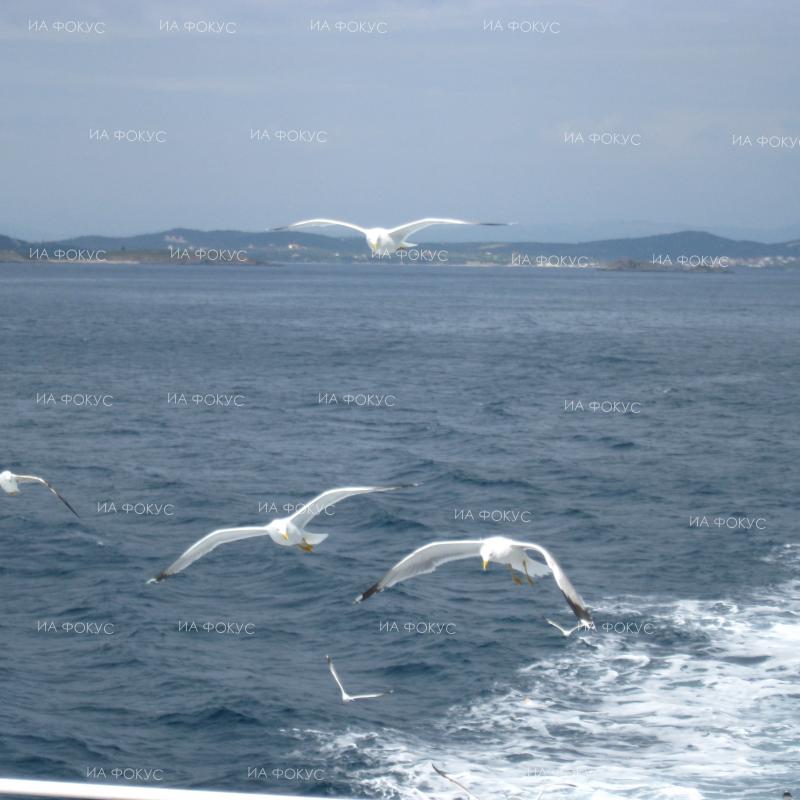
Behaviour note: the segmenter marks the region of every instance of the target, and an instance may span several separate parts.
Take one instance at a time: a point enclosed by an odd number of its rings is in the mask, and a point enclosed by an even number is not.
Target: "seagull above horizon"
[[[328,537],[328,533],[310,533],[304,528],[311,520],[331,506],[349,497],[362,494],[393,491],[417,485],[416,484],[389,486],[346,487],[327,490],[304,505],[288,517],[278,518],[265,525],[218,529],[206,535],[192,545],[176,560],[167,568],[149,580],[148,583],[160,582],[185,569],[190,565],[222,544],[259,536],[269,536],[275,544],[287,547],[295,546],[305,552],[311,553],[315,545],[320,544]]]
[[[330,655],[326,655],[329,670],[341,693],[341,698],[343,703],[347,704],[355,701],[367,699],[376,699],[392,693],[392,691],[376,693],[353,695],[348,694],[343,685],[336,670],[332,657]]]
[[[522,585],[523,581],[516,573],[523,573],[529,585],[533,586],[532,577],[542,576],[551,573],[556,583],[579,622],[578,627],[592,628],[593,621],[588,607],[552,554],[545,548],[535,543],[519,542],[500,535],[481,540],[444,541],[431,543],[419,548],[393,566],[379,581],[356,598],[354,602],[360,602],[398,583],[418,575],[432,573],[441,565],[451,561],[480,556],[485,572],[491,562],[507,566],[516,585]],[[533,551],[541,556],[545,563],[531,558],[528,551]]]
[[[5,470],[0,473],[0,487],[8,494],[14,496],[20,493],[19,484],[36,484],[44,486],[60,500],[76,517],[81,518],[75,510],[65,498],[46,480],[38,476],[30,475],[15,474],[7,470]]]
[[[323,227],[336,226],[348,228],[364,235],[373,254],[390,255],[399,250],[416,247],[417,245],[408,241],[407,238],[428,227],[436,225],[503,226],[509,225],[514,223],[475,222],[458,219],[427,217],[392,228],[373,227],[367,228],[349,222],[325,218],[314,218],[271,229],[275,231],[292,230],[307,227]]]

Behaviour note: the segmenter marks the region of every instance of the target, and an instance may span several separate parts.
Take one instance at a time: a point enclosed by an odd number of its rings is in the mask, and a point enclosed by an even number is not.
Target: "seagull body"
[[[437,767],[434,763],[430,763],[435,772],[439,775],[467,793],[467,796],[473,800],[478,800],[478,798],[473,794],[461,783],[453,778],[445,772]]]
[[[377,492],[386,492],[408,487],[404,486],[391,486],[387,487],[346,487],[328,490],[301,507],[288,517],[278,518],[265,525],[218,529],[206,535],[192,545],[172,564],[148,582],[159,582],[185,569],[192,563],[222,544],[258,536],[269,536],[275,544],[287,547],[295,546],[306,552],[311,552],[313,547],[326,539],[328,534],[307,532],[305,527],[311,520],[326,509],[342,500],[355,495]]]
[[[0,487],[8,494],[14,496],[20,493],[20,484],[35,484],[44,486],[52,493],[77,517],[80,517],[75,510],[59,492],[46,480],[38,476],[15,474],[7,470],[0,472]]]
[[[366,699],[376,699],[392,693],[391,691],[387,692],[352,695],[348,694],[343,685],[339,677],[332,659],[328,654],[326,658],[329,670],[341,693],[342,702],[346,704],[356,701]]]
[[[287,226],[272,229],[278,231],[296,229],[307,227],[320,227],[339,226],[354,230],[364,235],[373,253],[384,255],[391,255],[398,250],[417,247],[406,239],[425,228],[435,225],[458,225],[503,226],[509,223],[475,222],[457,219],[429,217],[421,219],[392,228],[377,227],[367,228],[349,222],[325,218],[317,218],[300,221]]]
[[[421,574],[431,573],[444,563],[472,557],[480,557],[485,571],[491,562],[508,566],[515,584],[519,585],[523,582],[516,573],[524,574],[529,584],[533,585],[532,577],[552,574],[556,583],[579,622],[579,627],[591,627],[593,623],[588,607],[552,554],[539,544],[515,541],[506,537],[497,536],[481,540],[444,541],[431,543],[416,550],[392,567],[379,581],[355,599],[358,603],[398,583]],[[529,550],[538,553],[544,560],[544,564],[530,557]]]

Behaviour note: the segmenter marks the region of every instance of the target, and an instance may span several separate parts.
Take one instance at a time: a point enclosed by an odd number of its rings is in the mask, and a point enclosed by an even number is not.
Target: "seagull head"
[[[480,555],[483,562],[483,569],[487,571],[489,563],[493,561],[497,563],[506,563],[510,552],[510,541],[504,537],[497,536],[487,538],[483,543],[480,549]]]
[[[287,541],[289,541],[288,523],[285,519],[277,519],[270,522],[266,527],[267,532],[271,535],[281,537]]]
[[[373,255],[380,255],[381,257],[393,254],[397,249],[397,244],[385,228],[370,228],[365,230],[365,236]]]

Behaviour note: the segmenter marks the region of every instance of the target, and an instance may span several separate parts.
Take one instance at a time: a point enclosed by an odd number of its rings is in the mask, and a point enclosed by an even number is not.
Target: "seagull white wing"
[[[247,538],[263,535],[267,533],[265,526],[252,526],[248,527],[218,529],[206,535],[189,547],[182,555],[163,571],[153,578],[149,582],[159,582],[183,570],[197,560],[210,552],[220,545]]]
[[[18,483],[34,483],[44,486],[52,493],[77,517],[79,517],[79,515],[67,500],[46,480],[37,476],[29,475],[14,475]]]
[[[388,692],[362,694],[356,695],[349,695],[343,685],[333,662],[333,659],[328,655],[326,657],[329,669],[336,683],[339,688],[344,702],[361,700],[366,699],[375,699],[385,696]]]
[[[569,637],[576,631],[584,627],[583,623],[580,623],[572,628],[568,629],[564,628],[550,619],[546,619],[547,622],[561,632],[565,637]]]
[[[418,575],[432,573],[442,564],[455,560],[478,556],[483,543],[482,539],[435,542],[424,546],[416,550],[392,567],[379,581],[356,598],[355,602],[359,602],[368,598],[375,594],[400,582]]]
[[[585,602],[573,585],[553,555],[545,548],[537,544],[514,541],[513,546],[528,550],[533,550],[537,552],[543,557],[553,576],[556,583],[576,617],[580,620],[592,624],[592,617]]]
[[[289,521],[298,527],[302,528],[316,516],[340,501],[352,496],[376,492],[386,492],[404,488],[408,488],[412,485],[399,485],[393,486],[342,487],[325,491],[301,507],[289,517]]]
[[[286,226],[282,226],[271,229],[277,231],[296,229],[307,227],[321,227],[338,226],[348,228],[364,234],[367,232],[365,228],[349,222],[324,218],[315,218],[296,222]]]
[[[432,763],[431,765],[435,772],[439,775],[455,785],[467,793],[468,797],[474,800],[478,800],[478,798],[467,789],[467,787],[462,784],[437,767]]]
[[[419,231],[430,226],[437,225],[473,225],[492,226],[505,225],[506,223],[477,222],[450,218],[423,218],[388,230],[388,234],[396,241],[402,241]]]
[[[326,657],[330,673],[333,677],[342,695],[343,700],[349,696],[344,688],[340,678],[333,663],[333,659],[328,655]]]

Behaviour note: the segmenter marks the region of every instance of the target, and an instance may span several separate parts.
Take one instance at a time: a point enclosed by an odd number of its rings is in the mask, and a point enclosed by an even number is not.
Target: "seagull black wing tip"
[[[375,594],[383,590],[381,586],[380,587],[380,582],[375,584],[365,591],[356,597],[353,602],[358,603],[368,599]]]
[[[78,513],[73,507],[61,494],[54,486],[47,481],[44,481],[44,484],[51,493],[55,495],[76,517],[80,519],[80,515]]]
[[[381,591],[380,583],[376,583],[359,596],[358,602],[368,599],[375,594]]]
[[[587,622],[593,625],[594,624],[593,619],[589,610],[586,606],[579,604],[564,591],[562,589],[562,594],[576,617],[583,622]]]
[[[59,495],[57,496],[73,515],[80,519],[80,516],[75,510],[64,498]]]

